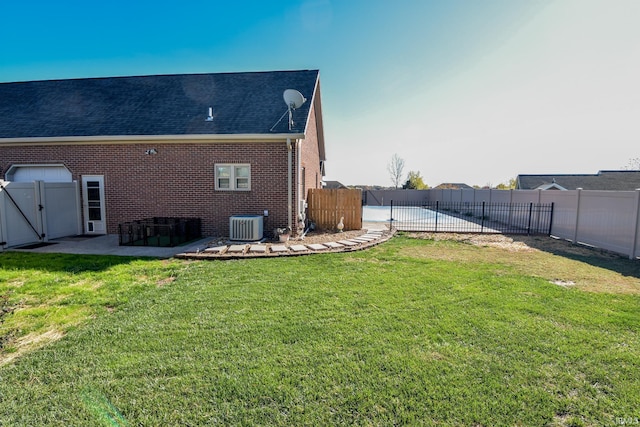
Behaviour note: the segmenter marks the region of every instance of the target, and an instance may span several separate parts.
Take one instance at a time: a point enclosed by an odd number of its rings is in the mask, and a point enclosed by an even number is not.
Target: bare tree
[[[402,180],[403,172],[405,163],[403,159],[399,157],[397,153],[393,155],[391,160],[387,166],[387,169],[390,175],[390,177],[396,189],[398,188]]]
[[[628,161],[627,165],[623,166],[622,169],[627,170],[640,170],[640,157],[636,157],[638,158],[633,158]]]

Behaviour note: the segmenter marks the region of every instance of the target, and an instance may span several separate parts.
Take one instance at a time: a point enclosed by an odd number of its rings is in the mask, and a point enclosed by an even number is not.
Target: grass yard
[[[516,252],[458,242],[417,239],[401,236],[366,252],[298,257],[210,262],[163,261],[125,258],[0,253],[0,295],[8,295],[4,306],[16,309],[3,317],[0,333],[11,334],[0,354],[0,425],[432,425],[455,426],[588,426],[640,423],[640,270],[637,261],[601,258],[555,252]],[[31,334],[33,340],[48,333],[54,342],[24,347],[20,341]]]
[[[63,254],[35,254],[8,252],[0,254],[0,366],[23,354],[59,338],[72,329],[105,312],[111,312],[148,288],[152,288],[172,280],[178,270],[184,266],[164,261],[111,256],[82,256]]]

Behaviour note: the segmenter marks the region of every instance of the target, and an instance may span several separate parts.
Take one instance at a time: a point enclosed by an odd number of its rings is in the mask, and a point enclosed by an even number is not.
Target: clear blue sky
[[[504,182],[520,173],[594,173],[602,169],[618,169],[640,153],[640,0],[416,0],[198,1],[27,1],[0,0],[0,82],[105,76],[296,69],[320,69],[327,154],[327,178],[350,184],[392,185],[386,167],[394,152],[405,160],[405,172],[419,171],[426,183],[461,182],[480,185]]]

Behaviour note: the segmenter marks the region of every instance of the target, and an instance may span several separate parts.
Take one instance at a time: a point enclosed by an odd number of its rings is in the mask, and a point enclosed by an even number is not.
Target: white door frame
[[[84,224],[84,233],[89,234],[106,234],[106,220],[105,197],[104,175],[82,175],[82,200]]]

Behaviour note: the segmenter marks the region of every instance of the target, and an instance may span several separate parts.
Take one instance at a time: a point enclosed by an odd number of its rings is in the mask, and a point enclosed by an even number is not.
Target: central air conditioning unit
[[[263,216],[259,215],[236,215],[230,217],[230,230],[229,232],[230,240],[249,241],[257,241],[263,239]]]

